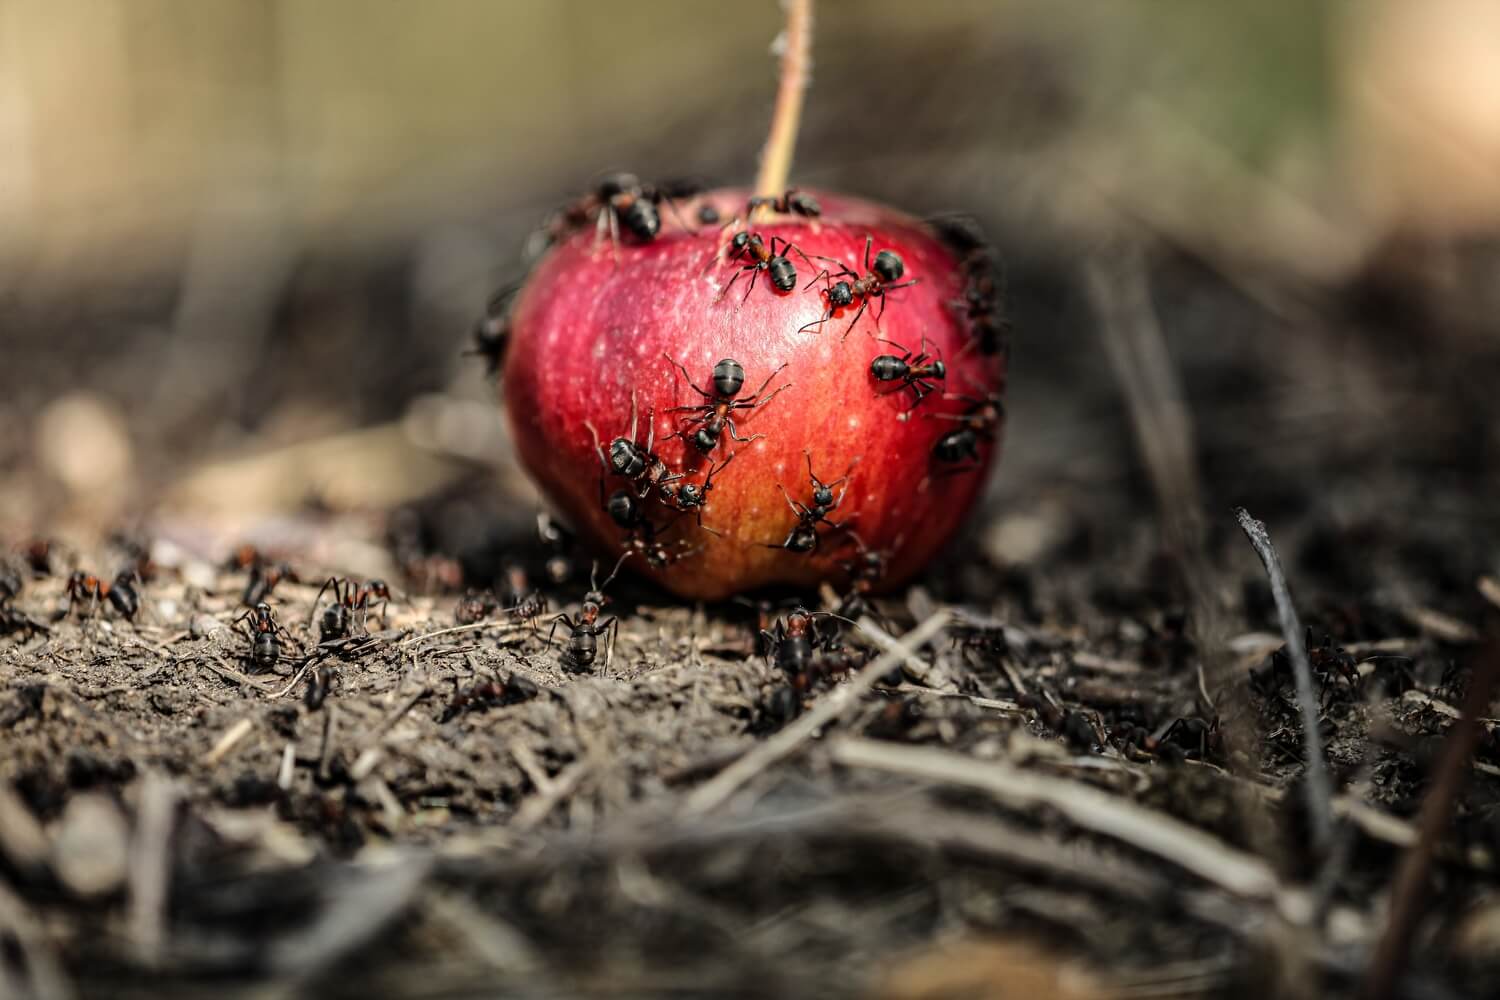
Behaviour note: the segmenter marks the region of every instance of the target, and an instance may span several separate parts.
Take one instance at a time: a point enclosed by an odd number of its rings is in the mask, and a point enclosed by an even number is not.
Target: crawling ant
[[[882,382],[899,382],[897,386],[883,394],[897,393],[907,388],[912,388],[915,398],[909,410],[916,408],[928,394],[937,389],[937,383],[946,380],[946,367],[943,361],[927,351],[927,341],[924,335],[921,352],[914,352],[888,340],[880,340],[904,352],[900,357],[890,354],[882,354],[872,360],[870,370],[875,379]]]
[[[782,196],[759,196],[750,198],[747,207],[747,215],[753,213],[759,208],[763,206],[778,214],[793,214],[808,218],[818,218],[822,213],[821,206],[813,197],[796,189],[788,189]]]
[[[905,272],[904,262],[894,251],[886,249],[879,252],[871,259],[872,237],[867,236],[864,258],[865,274],[862,276],[842,264],[837,274],[832,276],[826,268],[805,287],[810,288],[819,281],[835,277],[840,279],[826,286],[823,291],[828,307],[827,313],[820,319],[804,325],[798,332],[819,327],[832,318],[837,310],[852,305],[857,299],[859,307],[843,338],[848,336],[873,299],[880,299],[880,305],[875,318],[877,326],[885,308],[887,292],[917,284],[920,279],[900,280]],[[832,258],[819,257],[834,263],[840,263]]]
[[[250,629],[251,649],[250,659],[257,671],[272,669],[281,657],[281,637],[291,638],[289,634],[276,620],[269,604],[261,603],[241,614],[234,624],[248,620]]]
[[[738,278],[748,271],[752,275],[742,302],[747,300],[760,273],[765,272],[776,290],[787,294],[796,288],[797,278],[795,267],[786,255],[790,251],[796,251],[812,267],[806,254],[782,237],[772,236],[768,247],[761,235],[755,233],[739,232],[731,239],[728,261],[745,260],[751,261],[741,267],[719,293],[715,301],[722,300]],[[779,252],[777,246],[778,240],[782,245]]]
[[[762,629],[760,634],[764,642],[768,658],[780,670],[793,679],[806,676],[812,664],[815,651],[828,648],[832,642],[830,638],[819,634],[814,617],[828,613],[813,612],[800,607],[794,609],[783,619],[778,619],[770,629]]]
[[[479,592],[471,589],[455,604],[454,619],[460,625],[476,624],[485,619],[499,607],[499,603],[492,591]]]
[[[265,557],[255,545],[248,543],[243,543],[234,549],[224,562],[224,569],[231,571],[244,571],[252,569],[256,565],[265,561]]]
[[[928,414],[931,418],[958,421],[961,426],[942,435],[933,446],[932,455],[939,463],[955,467],[949,471],[958,472],[978,463],[980,442],[994,442],[997,429],[1004,418],[1004,407],[998,391],[981,397],[967,396],[948,396],[970,403],[969,408],[960,414]]]
[[[504,682],[493,680],[477,683],[457,691],[439,718],[439,724],[446,723],[461,714],[478,709],[518,704],[535,698],[541,692],[535,683],[512,672]]]
[[[670,528],[677,518],[660,528],[646,518],[640,518],[622,542],[626,555],[638,553],[652,569],[661,569],[696,553],[702,546],[692,546],[684,539],[678,539],[671,548],[659,541],[659,535]]]
[[[988,269],[994,257],[994,248],[976,220],[968,215],[955,214],[930,218],[926,221],[934,233],[958,259],[966,272],[975,272]]]
[[[487,375],[494,376],[500,371],[509,342],[511,305],[519,289],[520,285],[512,285],[504,288],[494,294],[487,303],[484,315],[476,321],[471,334],[473,345],[464,355],[484,358]]]
[[[258,559],[250,566],[250,575],[242,595],[241,603],[247,607],[253,607],[268,600],[273,590],[281,581],[300,582],[296,573],[287,563],[269,565]]]
[[[614,643],[618,633],[618,617],[612,616],[601,622],[599,616],[603,605],[609,602],[604,592],[630,553],[621,556],[603,585],[596,582],[597,562],[591,573],[590,590],[585,594],[581,610],[576,619],[564,612],[555,617],[547,640],[550,648],[558,624],[565,626],[570,632],[562,657],[564,666],[571,670],[582,671],[591,667],[597,656],[598,636],[606,634],[605,668],[608,669]]]
[[[765,390],[778,373],[788,366],[783,364],[772,372],[753,395],[736,397],[745,381],[745,371],[738,361],[728,358],[720,360],[711,371],[713,393],[696,386],[685,367],[665,354],[667,361],[679,370],[690,387],[707,401],[698,405],[675,407],[667,412],[687,412],[695,414],[686,425],[701,424],[689,439],[700,452],[707,454],[718,444],[723,431],[727,428],[731,439],[740,443],[752,442],[765,436],[757,433],[748,438],[740,438],[730,414],[736,410],[753,410],[767,403],[791,385],[787,383],[765,396]],[[685,428],[681,435],[687,436]]]
[[[714,477],[723,472],[738,453],[732,451],[725,460],[716,466],[711,465],[701,486],[687,481],[677,486],[667,485],[660,487],[661,498],[664,503],[682,513],[694,512],[699,527],[712,533],[719,534],[715,529],[703,524],[702,515],[706,505],[707,494],[712,490]]]
[[[780,543],[761,543],[767,547],[779,548],[798,553],[812,552],[818,548],[821,538],[816,528],[822,523],[836,530],[847,530],[846,523],[834,522],[826,516],[839,506],[847,492],[847,482],[854,466],[858,461],[857,457],[842,476],[832,482],[824,483],[812,472],[810,450],[804,450],[811,484],[813,488],[811,505],[792,499],[782,484],[777,484],[797,520],[786,539]],[[835,496],[834,489],[842,485],[843,489]]]
[[[510,566],[507,571],[507,584],[505,594],[506,605],[505,610],[515,621],[530,623],[535,630],[535,620],[547,611],[547,602],[545,597],[535,590],[531,590],[525,573],[519,566]]]
[[[871,595],[876,587],[885,577],[888,567],[888,552],[866,547],[856,538],[860,550],[854,559],[845,561],[839,565],[850,575],[850,590],[841,600],[836,614],[857,621],[868,614],[885,627],[890,624],[871,601]],[[904,535],[892,542],[891,549],[900,548]]]
[[[11,606],[11,602],[20,592],[23,585],[20,577],[7,567],[0,565],[0,636],[19,631],[25,632],[27,639],[38,632],[48,633],[48,628]]]
[[[632,391],[630,428],[627,436],[619,436],[610,441],[607,454],[601,446],[597,429],[587,420],[584,424],[592,436],[595,451],[606,474],[621,476],[639,487],[637,497],[644,500],[653,489],[682,478],[682,474],[670,472],[663,461],[654,452],[654,408],[648,411],[648,435],[644,446],[637,443],[638,415],[636,396]]]
[[[304,696],[304,705],[310,711],[318,711],[323,705],[335,682],[337,675],[332,665],[320,663],[311,670]]]
[[[676,216],[675,199],[685,198],[697,193],[698,185],[688,182],[660,186],[644,184],[632,173],[615,173],[602,178],[595,190],[562,212],[560,218],[549,227],[550,237],[556,242],[593,221],[596,227],[596,242],[607,230],[613,247],[618,245],[622,228],[639,243],[650,243],[660,234],[661,220],[658,206],[665,201]],[[691,230],[678,216],[683,228]]]
[[[354,611],[362,612],[361,624],[367,628],[368,618],[371,609],[378,601],[382,622],[386,620],[390,593],[387,584],[381,580],[373,580],[362,587],[352,580],[329,577],[320,589],[310,610],[308,624],[314,620],[319,603],[326,592],[332,590],[333,602],[324,610],[320,624],[320,640],[326,642],[347,637],[352,626]]]
[[[65,591],[68,598],[67,613],[71,613],[79,604],[89,603],[88,616],[95,614],[101,601],[107,600],[122,617],[132,621],[139,608],[139,597],[136,587],[138,579],[133,572],[123,571],[117,575],[112,584],[82,571],[75,571],[69,578]]]
[[[1012,329],[1011,321],[1004,315],[1002,290],[992,275],[970,276],[963,299],[953,301],[949,304],[968,321],[971,345],[977,348],[981,354],[988,356],[1003,354],[1007,351]]]

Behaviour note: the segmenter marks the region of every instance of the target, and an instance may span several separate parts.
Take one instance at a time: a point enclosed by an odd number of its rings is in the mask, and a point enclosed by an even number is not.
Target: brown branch
[[[787,15],[786,30],[779,40],[782,47],[780,80],[769,133],[762,154],[755,192],[760,197],[777,197],[786,189],[811,67],[812,15],[813,0],[784,0]]]
[[[1430,788],[1424,798],[1417,822],[1418,837],[1404,855],[1391,888],[1388,920],[1374,951],[1360,995],[1368,1000],[1380,1000],[1391,995],[1409,957],[1410,941],[1426,895],[1430,870],[1442,836],[1450,823],[1482,731],[1478,720],[1487,710],[1500,674],[1500,642],[1493,634],[1471,676],[1460,719],[1450,729]]]

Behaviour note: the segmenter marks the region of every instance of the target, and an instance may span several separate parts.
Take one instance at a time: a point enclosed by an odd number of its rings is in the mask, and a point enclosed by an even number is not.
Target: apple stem
[[[787,15],[785,32],[778,40],[782,48],[779,85],[768,137],[763,150],[755,191],[758,197],[778,197],[786,188],[811,66],[812,14],[813,0],[782,0]]]

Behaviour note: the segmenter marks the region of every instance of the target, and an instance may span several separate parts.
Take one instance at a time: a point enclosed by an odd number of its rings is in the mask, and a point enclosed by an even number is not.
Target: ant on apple
[[[765,395],[766,386],[788,365],[783,364],[772,372],[756,392],[750,396],[736,397],[745,382],[745,371],[737,360],[727,358],[719,361],[712,370],[712,393],[697,386],[683,365],[664,354],[665,359],[680,371],[690,387],[707,401],[701,404],[671,408],[668,412],[688,412],[696,415],[688,420],[687,425],[702,424],[689,439],[700,452],[707,454],[718,444],[723,431],[727,428],[731,439],[740,443],[752,442],[765,436],[757,433],[748,438],[740,438],[730,414],[736,410],[752,410],[764,405],[792,384],[788,383]],[[687,436],[685,428],[680,434]]]
[[[875,379],[882,382],[899,382],[897,386],[881,394],[899,393],[908,387],[913,391],[915,398],[908,412],[915,409],[928,394],[936,390],[938,382],[945,381],[947,372],[944,362],[933,353],[929,353],[927,338],[923,335],[921,352],[914,352],[892,341],[882,338],[880,342],[889,344],[904,352],[900,357],[890,354],[882,354],[872,360],[870,370]]]
[[[654,408],[648,412],[648,435],[644,447],[636,442],[638,427],[638,413],[636,395],[632,391],[629,435],[617,437],[610,441],[607,455],[601,446],[598,431],[590,421],[583,422],[593,438],[595,451],[606,474],[614,474],[640,486],[637,496],[644,500],[654,488],[660,489],[666,484],[682,478],[682,474],[670,472],[663,461],[654,452]],[[601,478],[601,493],[604,484]]]
[[[663,568],[698,551],[698,547],[688,548],[685,540],[677,540],[675,551],[660,541],[659,537],[671,528],[681,514],[677,514],[662,527],[644,516],[639,499],[627,490],[619,489],[605,498],[602,477],[600,483],[601,505],[615,524],[627,532],[621,542],[627,554],[639,554],[651,568]]]
[[[677,486],[667,485],[661,486],[659,490],[662,501],[670,507],[682,513],[694,512],[698,527],[717,535],[721,533],[703,523],[702,517],[705,507],[708,493],[712,490],[714,477],[723,472],[735,457],[736,452],[731,452],[725,460],[716,466],[711,465],[705,476],[703,484],[699,486],[688,481]]]
[[[599,618],[602,608],[608,601],[604,592],[631,553],[627,551],[620,558],[602,585],[597,583],[597,562],[591,571],[590,588],[584,597],[581,610],[576,619],[564,612],[554,618],[548,638],[548,647],[552,644],[558,624],[565,626],[570,632],[562,657],[564,666],[571,670],[582,671],[591,667],[597,657],[598,637],[606,634],[605,670],[609,666],[614,642],[618,634],[618,618],[614,615],[601,622]]]
[[[999,392],[991,392],[981,397],[964,395],[946,396],[970,403],[969,408],[960,414],[928,414],[931,418],[958,421],[961,426],[942,435],[934,445],[932,451],[934,459],[947,466],[950,473],[963,472],[979,462],[979,446],[981,442],[993,442],[998,428],[1006,413]]]
[[[818,255],[822,259],[839,265],[840,270],[833,276],[826,268],[805,287],[810,288],[819,281],[836,277],[840,279],[826,286],[822,293],[827,301],[828,311],[821,319],[804,325],[798,332],[819,327],[832,318],[837,310],[851,305],[857,300],[860,306],[844,335],[845,340],[873,299],[880,299],[880,305],[875,317],[877,326],[885,308],[887,292],[917,284],[920,279],[914,278],[904,281],[905,266],[901,257],[892,250],[886,249],[880,251],[871,260],[873,237],[867,236],[864,258],[865,275],[861,276],[835,259]]]
[[[675,201],[696,195],[702,187],[694,182],[679,182],[660,185],[644,184],[635,175],[628,173],[613,173],[602,178],[594,190],[564,210],[548,227],[548,235],[554,244],[593,222],[596,228],[596,243],[607,230],[612,246],[618,247],[622,228],[639,243],[651,243],[661,232],[661,218],[658,206],[665,202],[684,229],[694,232],[676,211]]]
[[[783,549],[800,554],[816,551],[822,538],[817,530],[819,524],[827,525],[835,530],[847,531],[858,543],[858,539],[847,526],[847,522],[834,522],[826,516],[839,506],[847,492],[849,476],[859,459],[855,459],[841,477],[829,483],[822,482],[813,472],[809,450],[804,450],[810,481],[813,488],[811,505],[792,499],[782,484],[777,484],[797,520],[785,540],[780,543],[760,543],[766,547]],[[834,489],[841,485],[845,486],[835,498]]]
[[[731,252],[727,257],[728,261],[745,260],[751,261],[740,268],[714,299],[721,301],[741,275],[751,271],[751,278],[742,302],[747,300],[760,273],[765,272],[776,290],[785,294],[795,290],[798,279],[794,265],[785,254],[794,250],[812,267],[811,261],[804,252],[782,237],[772,236],[768,247],[760,233],[738,232],[730,242]],[[778,240],[783,245],[778,253]]]
[[[503,288],[492,295],[482,316],[476,321],[471,333],[473,347],[464,352],[464,356],[477,356],[484,359],[487,375],[494,376],[501,370],[508,345],[510,332],[510,314],[513,301],[520,288],[518,283]]]
[[[780,196],[758,196],[750,198],[747,205],[747,215],[754,213],[759,207],[765,207],[778,214],[793,214],[808,218],[816,218],[822,215],[821,205],[811,196],[794,188],[789,189]]]

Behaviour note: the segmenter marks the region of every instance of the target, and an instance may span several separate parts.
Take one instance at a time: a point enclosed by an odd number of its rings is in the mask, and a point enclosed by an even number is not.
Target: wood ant
[[[701,453],[708,454],[718,443],[723,432],[727,427],[731,440],[742,443],[752,442],[765,436],[757,433],[748,438],[740,438],[730,414],[736,410],[752,410],[764,405],[792,384],[788,383],[765,395],[766,386],[788,365],[783,364],[772,372],[756,392],[748,396],[736,397],[745,381],[745,371],[738,361],[728,358],[720,360],[712,370],[713,393],[696,386],[685,367],[665,354],[667,361],[679,370],[690,387],[707,401],[693,406],[672,407],[668,412],[686,412],[695,414],[686,425],[702,424],[688,439]],[[686,437],[688,432],[684,429],[680,433]]]
[[[907,388],[913,391],[915,398],[908,412],[915,409],[928,394],[936,390],[938,382],[945,381],[947,371],[943,361],[927,350],[927,341],[924,335],[921,352],[914,352],[894,342],[882,338],[880,342],[889,344],[904,352],[901,356],[882,354],[872,360],[870,370],[875,379],[882,382],[899,382],[898,385],[882,394],[898,393]]]
[[[732,451],[725,460],[716,466],[711,465],[701,486],[688,481],[676,486],[670,485],[661,486],[659,492],[663,502],[677,511],[684,513],[693,512],[699,527],[717,535],[722,533],[702,523],[702,515],[706,505],[707,494],[712,490],[714,477],[723,472],[738,453]]]
[[[493,680],[478,683],[457,691],[438,720],[440,724],[448,722],[459,715],[473,710],[517,704],[534,699],[541,692],[535,683],[512,672],[504,682]]]
[[[944,397],[961,400],[971,404],[962,414],[928,414],[930,418],[958,421],[961,426],[942,435],[933,446],[932,455],[940,463],[953,467],[950,472],[960,472],[978,463],[980,442],[994,442],[997,430],[1004,417],[1004,405],[998,392],[993,392],[981,397],[962,395]]]
[[[250,659],[257,671],[272,669],[281,657],[281,640],[283,636],[290,640],[291,636],[275,619],[271,608],[268,604],[262,603],[242,613],[235,621],[236,626],[242,621],[249,621],[251,648]]]
[[[112,584],[82,571],[75,571],[69,578],[65,591],[68,597],[67,613],[71,613],[77,605],[87,602],[89,606],[87,616],[96,614],[101,600],[107,600],[122,617],[132,621],[139,609],[139,597],[134,573],[123,571],[117,575]]]
[[[563,665],[568,669],[582,671],[591,667],[597,657],[598,637],[606,634],[605,670],[609,666],[613,645],[618,633],[618,617],[612,616],[600,622],[599,617],[602,607],[609,601],[604,593],[630,552],[621,556],[604,584],[597,584],[597,562],[591,571],[590,589],[584,596],[581,610],[576,619],[564,612],[554,618],[548,638],[549,649],[558,624],[565,626],[570,632],[563,654]]]
[[[367,629],[370,609],[379,602],[382,622],[386,620],[390,593],[387,584],[381,580],[373,580],[362,587],[352,580],[329,577],[320,589],[309,613],[309,627],[316,616],[319,603],[326,592],[332,590],[333,602],[324,610],[320,625],[320,640],[326,642],[347,637],[353,624],[353,616],[356,611],[361,612],[361,625]]]
[[[798,553],[808,553],[817,549],[822,538],[816,528],[822,523],[836,530],[848,531],[846,523],[834,522],[826,516],[839,506],[847,492],[847,482],[854,466],[860,459],[855,459],[843,475],[832,482],[824,483],[812,472],[810,450],[804,450],[810,481],[813,488],[811,504],[792,499],[782,484],[776,484],[798,521],[782,543],[761,543],[767,547],[779,548]],[[845,486],[835,498],[834,489],[841,485]]]
[[[793,610],[769,630],[762,630],[761,637],[767,650],[768,660],[784,673],[797,691],[806,692],[816,678],[846,673],[858,666],[862,657],[840,647],[838,627],[828,631],[819,630],[816,618],[839,618],[836,614],[828,612],[812,612],[800,607]]]
[[[540,592],[530,589],[526,574],[521,567],[512,565],[507,571],[507,584],[505,594],[507,605],[504,609],[510,617],[519,622],[530,623],[534,631],[536,627],[536,619],[547,611],[547,600]]]
[[[652,490],[683,477],[680,473],[671,473],[663,462],[654,452],[654,408],[648,412],[648,435],[644,447],[636,442],[638,427],[638,413],[636,395],[631,393],[631,415],[629,435],[615,438],[610,442],[607,455],[601,445],[597,430],[592,423],[585,421],[585,426],[592,436],[596,453],[606,473],[621,476],[639,487],[637,496],[644,500]],[[601,479],[601,494],[604,485]]]
[[[821,205],[811,196],[794,188],[787,190],[782,196],[757,196],[749,199],[747,207],[747,215],[752,214],[760,207],[765,207],[776,213],[797,215],[807,218],[816,218],[822,215]]]
[[[751,262],[741,267],[719,293],[715,301],[722,300],[738,278],[746,272],[752,273],[743,301],[747,300],[760,273],[765,272],[776,290],[785,294],[796,289],[797,277],[795,267],[786,255],[790,251],[796,251],[812,267],[811,261],[806,254],[782,237],[772,236],[768,247],[760,234],[741,232],[731,238],[729,260],[747,260]],[[778,253],[778,240],[783,245]]]
[[[632,173],[614,173],[601,179],[595,190],[562,212],[560,218],[549,227],[549,234],[555,243],[592,222],[596,227],[596,242],[607,230],[612,246],[618,246],[622,228],[639,243],[650,243],[660,234],[661,220],[658,206],[665,202],[676,216],[675,199],[685,198],[697,193],[698,185],[688,182],[660,186],[644,184]],[[679,223],[688,231],[692,229],[678,216]]]
[[[872,602],[870,598],[874,589],[885,577],[888,567],[888,552],[859,545],[859,551],[855,559],[844,561],[839,565],[850,575],[850,590],[841,600],[836,614],[856,621],[868,614],[883,626],[889,627],[889,623]],[[891,546],[893,550],[901,546],[904,536],[898,536]]]
[[[689,548],[684,540],[677,541],[675,552],[660,541],[659,536],[671,528],[681,514],[675,516],[662,527],[644,516],[639,499],[628,490],[620,489],[605,497],[601,478],[601,505],[616,525],[627,532],[622,542],[627,554],[639,554],[651,568],[663,568],[696,552],[698,547]]]
[[[822,289],[828,306],[828,312],[820,319],[804,325],[799,332],[822,325],[832,318],[837,310],[847,307],[858,301],[859,307],[843,338],[848,336],[873,299],[880,299],[880,305],[875,318],[877,326],[885,308],[887,292],[917,284],[920,279],[900,280],[905,272],[904,261],[893,250],[885,249],[870,258],[874,238],[867,236],[864,258],[865,274],[862,276],[832,258],[819,257],[840,265],[840,270],[833,276],[826,268],[805,287],[809,288],[818,281],[839,278]]]
[[[461,625],[475,624],[485,619],[500,607],[494,593],[488,590],[481,592],[470,589],[456,604],[454,612],[454,620]]]
[[[242,595],[241,603],[247,607],[253,607],[269,599],[274,588],[283,580],[295,583],[300,582],[296,573],[287,563],[269,565],[260,560],[258,555],[250,568],[250,575]]]
[[[482,357],[485,362],[487,375],[495,376],[502,367],[509,340],[511,307],[520,285],[510,285],[493,294],[487,304],[485,312],[476,322],[471,333],[473,345],[464,355]]]
[[[19,576],[6,567],[0,565],[0,636],[23,630],[28,638],[39,632],[46,633],[50,631],[46,626],[38,622],[11,606],[11,602],[20,592],[23,585]]]

